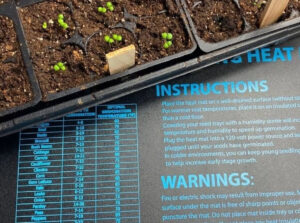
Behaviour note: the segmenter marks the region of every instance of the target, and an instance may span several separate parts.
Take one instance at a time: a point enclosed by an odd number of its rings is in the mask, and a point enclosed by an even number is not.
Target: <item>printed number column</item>
[[[69,115],[67,115],[64,120],[64,140],[63,163],[63,174],[62,197],[62,208],[63,222],[72,222],[76,223],[93,222],[95,218],[95,160],[95,137],[96,132],[95,113],[94,109],[87,110]]]
[[[55,121],[44,123],[35,128],[31,128],[20,133],[20,138],[18,178],[17,195],[16,222],[61,222],[61,217],[60,213],[61,207],[61,193],[62,155],[62,144],[63,120],[55,120]]]
[[[106,223],[136,223],[140,222],[139,185],[139,171],[138,156],[137,133],[136,105],[110,105],[106,106],[98,106],[97,137],[98,152],[97,161],[97,220]]]

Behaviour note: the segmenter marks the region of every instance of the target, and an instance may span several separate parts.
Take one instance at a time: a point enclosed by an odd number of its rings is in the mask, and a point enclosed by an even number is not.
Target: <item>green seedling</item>
[[[173,34],[171,33],[167,33],[165,32],[161,34],[162,38],[166,40],[172,40],[173,38]]]
[[[98,7],[98,12],[103,13],[103,14],[107,12],[107,9],[104,7]]]
[[[171,47],[173,43],[171,42],[173,41],[166,41],[163,46],[166,50],[167,49]]]
[[[48,25],[47,22],[43,22],[42,28],[45,29],[47,29]]]
[[[58,17],[58,22],[61,27],[65,30],[65,29],[69,28],[69,26],[64,20],[64,15],[63,14],[59,14]]]
[[[122,41],[123,37],[121,35],[113,34],[113,39],[119,42]]]
[[[173,38],[173,34],[172,33],[168,33],[167,36],[167,40],[172,40]]]
[[[118,38],[118,35],[117,34],[113,34],[112,38],[115,40],[119,39]]]
[[[65,71],[66,69],[66,67],[64,63],[63,62],[60,62],[56,63],[53,67],[54,71],[58,72],[58,71],[62,70],[60,71]]]
[[[61,70],[64,71],[66,70],[66,66],[64,66],[60,67]]]
[[[114,41],[111,37],[109,41],[110,44],[114,43]]]
[[[104,37],[105,42],[106,42],[110,44],[114,43],[114,39],[107,35]]]
[[[107,11],[107,9],[112,12],[113,10],[114,12],[114,8],[115,9],[113,4],[111,3],[113,2],[107,2],[106,5],[107,8],[103,7],[98,7],[98,12],[105,14]]]
[[[60,19],[64,20],[64,15],[63,14],[59,14],[58,17],[58,19]]]
[[[105,42],[109,43],[110,44],[114,43],[115,41],[120,42],[124,39],[123,38],[122,36],[117,34],[113,34],[111,38],[109,35],[106,35],[104,38]]]
[[[167,33],[165,32],[161,34],[162,38],[166,41],[165,42],[163,46],[166,50],[167,49],[171,47],[173,43],[172,42],[173,38],[173,34],[171,33]]]
[[[60,68],[57,64],[53,66],[54,71],[56,71],[56,72],[60,70]]]
[[[167,39],[168,33],[165,32],[161,34],[161,35],[163,39]]]
[[[107,8],[111,11],[114,11],[114,7],[112,3],[112,1],[111,3],[110,1],[106,3]]]
[[[111,40],[110,36],[106,35],[104,38],[105,42],[109,42],[110,38]]]

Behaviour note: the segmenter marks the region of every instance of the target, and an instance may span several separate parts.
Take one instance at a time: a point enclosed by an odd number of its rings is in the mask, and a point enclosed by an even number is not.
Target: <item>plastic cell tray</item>
[[[54,100],[50,100],[47,102],[41,102],[36,105],[15,113],[0,117],[0,136],[4,136],[24,128],[53,119],[57,118],[69,113],[81,110],[85,108],[109,101],[166,81],[176,78],[195,71],[199,71],[204,68],[222,61],[242,54],[255,49],[294,38],[300,35],[300,28],[299,19],[294,19],[265,29],[273,29],[269,33],[264,30],[258,30],[255,35],[251,33],[249,38],[239,37],[239,41],[229,40],[234,42],[224,45],[218,49],[208,53],[203,52],[199,47],[196,51],[191,54],[177,58],[171,58],[172,61],[163,61],[166,63],[132,73],[128,72],[121,74],[115,79],[111,76],[112,80],[105,82],[105,79],[86,88],[79,91],[75,91],[71,93],[64,93]],[[0,14],[7,15],[9,11],[0,6]],[[24,54],[28,53],[25,42],[23,48]],[[22,0],[22,7],[25,7],[27,1]],[[22,26],[17,20],[16,27]],[[17,13],[15,8],[9,9]],[[33,75],[33,84],[36,80]],[[29,71],[32,72],[32,68],[29,67]],[[25,34],[21,33],[19,35],[23,36]],[[257,33],[261,33],[259,36]]]

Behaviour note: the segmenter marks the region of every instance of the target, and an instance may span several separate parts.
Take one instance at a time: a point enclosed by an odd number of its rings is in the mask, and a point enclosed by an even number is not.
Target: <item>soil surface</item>
[[[112,1],[114,8],[114,12],[108,11],[104,14],[98,12],[96,8],[105,6],[107,1],[99,0],[95,1],[79,0],[60,0],[56,1],[48,1],[20,9],[20,14],[26,37],[31,53],[35,72],[39,80],[44,98],[49,94],[58,92],[85,84],[109,75],[108,72],[105,58],[105,54],[120,48],[133,44],[135,45],[137,50],[136,59],[136,65],[144,64],[191,48],[192,44],[178,10],[174,0],[124,0]],[[66,41],[76,32],[89,41],[86,47],[86,53],[81,47],[72,45],[61,45]],[[163,48],[164,41],[160,34],[164,32],[169,32],[173,34],[173,45],[168,49]],[[122,41],[109,44],[104,41],[104,36],[114,34],[122,35]],[[70,25],[68,29],[64,30],[58,25],[57,16],[61,13],[65,16],[65,21]],[[133,33],[123,28],[113,28],[117,25],[124,24],[126,22],[137,23]],[[54,71],[53,66],[60,61],[66,64],[66,71]],[[125,18],[124,13],[124,8],[131,14],[130,18]],[[41,27],[45,21],[48,25],[47,30]]]
[[[265,7],[267,0],[238,0],[240,7],[232,0],[186,0],[193,20],[197,29],[199,35],[205,42],[217,42],[232,38],[247,32],[255,30],[259,28],[259,19]],[[291,0],[288,7],[284,12],[280,20],[280,21],[285,20],[291,17],[291,15],[295,16],[299,16],[300,2],[299,0]]]
[[[204,40],[210,42],[217,42],[239,35],[243,32],[243,23],[242,16],[239,11],[238,7],[236,6],[232,0],[204,0],[200,1],[194,0],[187,0],[188,5],[191,11],[191,15],[196,26],[200,37]]]
[[[17,37],[14,28],[13,22],[6,17],[0,16],[0,112],[6,109],[11,108],[27,103],[33,99],[33,95],[27,74],[24,67],[22,58],[18,43]]]

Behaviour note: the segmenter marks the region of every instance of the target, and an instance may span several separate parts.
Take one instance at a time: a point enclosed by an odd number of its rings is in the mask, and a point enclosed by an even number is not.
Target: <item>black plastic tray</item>
[[[242,42],[256,37],[265,35],[273,32],[279,30],[284,29],[287,27],[295,25],[300,23],[300,17],[292,19],[287,21],[283,21],[267,27],[253,31],[245,33],[237,37],[232,38],[227,40],[215,43],[213,43],[207,42],[200,38],[198,34],[197,30],[190,13],[186,0],[181,0],[182,5],[186,14],[187,19],[188,19],[190,26],[195,38],[198,45],[201,50],[205,52],[211,52],[222,48]]]
[[[21,25],[18,19],[18,18],[15,5],[13,1],[9,1],[8,3],[1,4],[0,7],[0,15],[3,16],[7,17],[12,20],[14,24],[14,28],[18,39],[23,60],[26,72],[26,75],[28,75],[33,95],[33,99],[29,102],[25,104],[12,108],[5,110],[0,112],[0,117],[20,111],[33,106],[37,104],[41,99],[41,94],[36,77],[34,76],[32,68],[27,49],[25,40],[23,34],[20,30],[21,30]]]
[[[13,133],[36,124],[60,117],[68,113],[79,111],[85,108],[109,101],[135,92],[168,80],[176,78],[192,72],[200,70],[204,68],[222,61],[242,54],[255,49],[276,43],[282,42],[295,37],[300,36],[300,24],[298,24],[261,36],[236,44],[211,53],[170,66],[155,72],[137,75],[126,81],[106,88],[102,90],[97,89],[92,92],[88,92],[84,95],[80,95],[58,103],[51,103],[31,111],[26,114],[22,114],[16,117],[12,117],[8,120],[0,120],[0,137]]]
[[[179,1],[175,0],[176,3],[180,11],[181,17],[183,21],[186,31],[192,43],[192,47],[191,48],[173,55],[168,56],[157,60],[140,65],[138,65],[121,73],[105,77],[95,81],[73,88],[63,91],[57,93],[49,94],[44,101],[50,101],[58,99],[84,90],[110,82],[120,79],[127,76],[131,74],[137,73],[142,71],[171,61],[191,54],[196,50],[197,46],[192,33],[188,24],[188,22],[184,12]],[[31,5],[47,1],[48,0],[16,0],[17,7],[20,8],[27,7]],[[23,35],[26,36],[24,33],[23,27],[22,29]],[[85,39],[88,41],[89,37]]]

